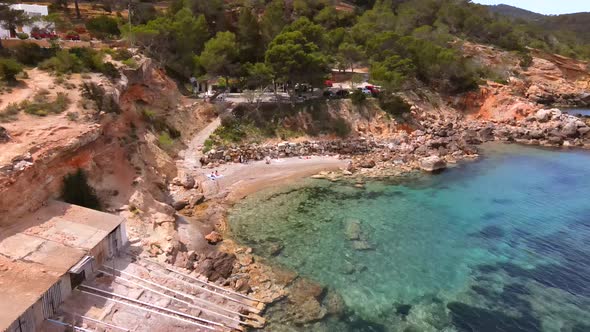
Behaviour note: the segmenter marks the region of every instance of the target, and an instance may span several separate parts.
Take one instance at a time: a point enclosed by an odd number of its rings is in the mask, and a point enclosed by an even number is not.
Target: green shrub
[[[133,57],[133,55],[128,49],[124,48],[119,48],[115,50],[114,51],[112,54],[113,59],[119,61],[124,61],[129,59]]]
[[[519,55],[520,60],[519,63],[520,67],[524,69],[528,69],[529,66],[532,65],[533,61],[533,57],[527,52],[520,52]]]
[[[346,120],[342,118],[337,118],[333,123],[333,124],[332,128],[334,132],[338,137],[343,138],[347,137],[350,133],[351,132],[351,128],[347,121]]]
[[[357,89],[350,95],[350,98],[353,104],[355,105],[359,105],[363,104],[366,100],[367,98],[366,94],[361,91]]]
[[[173,138],[170,137],[169,133],[164,131],[158,135],[158,144],[161,148],[165,149],[169,149],[170,148],[174,145],[174,141]]]
[[[202,153],[206,153],[208,152],[212,149],[214,145],[214,141],[210,139],[206,139],[204,142],[202,151],[204,152]]]
[[[79,48],[72,48],[68,50],[61,50],[57,52],[55,56],[42,62],[39,66],[41,69],[54,71],[61,74],[69,73],[92,72],[99,72],[112,79],[119,78],[120,74],[117,68],[110,62],[104,62],[104,55],[103,53],[87,47],[81,47]]]
[[[231,113],[225,113],[220,116],[220,121],[222,126],[227,127],[232,127],[237,124],[237,120],[235,116]]]
[[[248,135],[243,128],[237,121],[233,121],[235,122],[228,123],[217,128],[214,134],[218,137],[221,142],[228,143],[238,143]]]
[[[138,68],[138,64],[137,61],[133,58],[128,58],[130,59],[124,60],[122,62],[123,64],[128,67],[134,69]]]
[[[23,71],[23,67],[20,63],[13,59],[9,58],[0,58],[0,76],[2,76],[2,79],[6,81],[13,82],[15,81],[17,75]]]
[[[99,199],[95,191],[88,183],[87,175],[81,168],[76,171],[77,172],[66,175],[63,180],[62,194],[62,198],[65,202],[93,209],[101,210],[101,205]]]
[[[71,53],[67,50],[59,50],[55,56],[42,62],[39,66],[40,69],[47,70],[51,70],[62,74],[75,72],[79,72],[83,69],[83,64],[80,60],[76,55]]]
[[[17,37],[21,40],[25,40],[29,38],[29,35],[26,33],[24,33],[20,32],[22,33],[17,33]]]
[[[73,121],[77,121],[79,117],[78,118],[78,113],[72,112],[68,112],[66,115],[68,119],[68,120]]]
[[[143,117],[146,121],[151,122],[155,120],[156,116],[156,114],[154,110],[143,108],[141,111]]]
[[[16,45],[11,51],[13,55],[16,59],[19,62],[26,65],[35,66],[39,64],[42,61],[49,58],[55,54],[55,50],[48,48],[43,48],[37,44],[33,43],[24,43]]]
[[[96,17],[89,19],[86,23],[86,29],[98,38],[102,38],[119,36],[121,32],[120,31],[118,25],[118,20],[109,16],[104,15]]]
[[[119,71],[112,62],[107,62],[103,63],[100,69],[100,72],[110,79],[116,79],[120,78],[120,73]]]
[[[5,110],[0,111],[0,122],[7,122],[16,120],[16,118],[19,112],[20,112],[20,108],[18,104],[16,103],[10,103],[3,109]]]
[[[112,113],[120,113],[121,110],[115,98],[111,95],[107,95],[103,89],[94,82],[84,82],[81,86],[82,96],[90,100],[95,104],[96,108],[99,112]]]
[[[20,107],[25,113],[40,116],[45,116],[51,114],[57,114],[61,113],[67,109],[70,103],[69,99],[65,93],[58,93],[53,101],[49,100],[48,91],[42,90],[35,95],[32,99],[32,101],[23,101],[20,106]]]
[[[391,115],[395,117],[401,116],[401,115],[410,111],[411,106],[407,103],[406,103],[404,99],[396,95],[389,93],[382,92],[379,96],[379,104],[382,110]]]

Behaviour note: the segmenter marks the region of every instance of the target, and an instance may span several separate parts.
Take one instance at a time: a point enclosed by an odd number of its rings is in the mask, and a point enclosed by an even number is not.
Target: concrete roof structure
[[[96,246],[125,220],[121,217],[57,201],[51,201],[48,205],[29,215],[15,220],[10,226],[0,228],[0,300],[0,330],[4,330],[40,298],[53,285]]]

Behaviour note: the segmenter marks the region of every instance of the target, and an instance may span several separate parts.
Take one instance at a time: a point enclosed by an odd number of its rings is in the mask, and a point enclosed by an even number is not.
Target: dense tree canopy
[[[571,56],[590,57],[590,47],[571,36],[544,29],[530,22],[512,19],[490,12],[488,7],[461,0],[363,0],[349,1],[357,7],[335,6],[331,0],[252,0],[228,1],[174,0],[166,13],[145,22],[134,22],[123,30],[134,44],[141,47],[175,73],[186,79],[193,75],[220,76],[249,88],[262,87],[273,81],[292,87],[297,83],[320,84],[327,76],[331,67],[349,70],[361,66],[369,66],[372,81],[392,90],[410,88],[419,84],[452,92],[460,92],[476,87],[480,79],[486,75],[486,71],[462,56],[461,45],[465,40],[494,45],[509,51],[517,52],[526,60],[529,47],[538,48]]]
[[[237,73],[239,65],[238,62],[238,49],[235,35],[231,32],[218,32],[213,38],[206,42],[204,50],[199,57],[197,57],[196,62],[209,74],[222,76],[226,78],[226,83],[229,83],[229,77]]]

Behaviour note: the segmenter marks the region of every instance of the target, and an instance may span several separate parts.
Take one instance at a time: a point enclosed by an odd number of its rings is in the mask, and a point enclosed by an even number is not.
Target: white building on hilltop
[[[13,10],[22,10],[30,17],[42,17],[48,15],[48,6],[41,5],[21,4],[15,4],[10,6]],[[45,27],[48,23],[41,21],[36,21],[27,25],[17,28],[17,32],[22,32],[26,33],[30,35],[33,28],[37,26],[41,28]],[[9,38],[16,38],[16,36],[11,36],[9,31],[0,26],[0,38],[4,39]]]

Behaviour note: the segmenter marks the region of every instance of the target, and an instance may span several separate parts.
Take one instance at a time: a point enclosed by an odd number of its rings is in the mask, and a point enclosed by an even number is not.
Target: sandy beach
[[[225,201],[231,204],[257,191],[277,185],[282,185],[298,179],[316,174],[322,171],[331,171],[346,167],[349,161],[345,159],[339,159],[334,156],[313,156],[308,159],[298,158],[291,158],[273,159],[270,164],[266,164],[265,161],[257,161],[246,164],[226,164],[214,169],[199,169],[196,176],[203,179],[203,186],[205,195],[209,197],[214,196],[226,196]],[[209,180],[206,176],[217,170],[222,176],[215,180]]]

